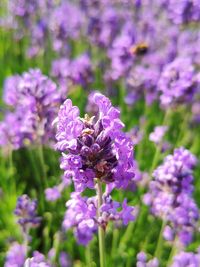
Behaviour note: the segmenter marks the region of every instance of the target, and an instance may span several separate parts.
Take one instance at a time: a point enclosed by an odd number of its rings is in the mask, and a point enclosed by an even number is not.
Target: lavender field
[[[200,267],[200,45],[200,0],[0,0],[0,267],[187,267]]]

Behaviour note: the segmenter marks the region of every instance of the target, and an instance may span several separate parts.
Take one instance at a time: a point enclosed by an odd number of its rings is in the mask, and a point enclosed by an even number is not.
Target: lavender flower
[[[164,232],[164,237],[170,240],[177,235],[181,244],[186,245],[190,243],[192,239],[192,235],[196,227],[196,225],[199,215],[198,207],[192,197],[193,188],[192,181],[193,181],[192,170],[196,164],[197,160],[189,151],[183,148],[180,148],[175,150],[173,155],[169,155],[165,158],[164,163],[153,172],[154,180],[150,184],[150,191],[145,195],[144,201],[151,206],[151,210],[153,214],[163,219],[168,225]]]
[[[155,143],[155,144],[159,144],[162,141],[163,137],[168,129],[168,127],[166,126],[157,126],[153,129],[155,130],[149,135],[149,140]]]
[[[140,129],[138,126],[136,126],[132,128],[127,134],[131,139],[134,145],[135,145],[139,144],[143,137],[143,131],[141,130]]]
[[[197,267],[200,265],[200,257],[199,250],[196,254],[192,252],[185,252],[183,251],[181,252],[175,256],[174,256],[172,265],[170,266],[173,267],[186,267],[190,266]]]
[[[130,105],[134,104],[136,101],[142,97],[145,97],[146,103],[147,105],[151,105],[157,98],[158,97],[157,84],[159,76],[159,72],[157,68],[150,67],[150,68],[145,67],[141,66],[137,66],[134,68],[132,68],[126,79],[127,87],[127,95],[125,99],[126,103]]]
[[[99,110],[98,116],[90,118],[86,115],[84,119],[79,118],[79,108],[72,106],[71,100],[67,99],[60,109],[57,120],[57,133],[56,137],[58,141],[56,147],[63,152],[61,168],[65,170],[65,175],[67,178],[71,177],[74,182],[77,191],[82,191],[87,187],[94,188],[94,179],[96,178],[108,183],[114,183],[117,188],[126,187],[130,179],[132,179],[134,175],[133,170],[133,147],[130,140],[121,130],[124,126],[119,117],[120,113],[116,108],[112,107],[110,100],[104,96],[98,93],[93,96],[93,102],[98,106]],[[68,154],[63,153],[68,151]]]
[[[147,255],[142,251],[138,253],[137,256],[137,260],[136,267],[157,267],[159,266],[159,262],[157,258],[154,258],[150,260],[147,263]]]
[[[45,195],[47,200],[50,201],[54,202],[55,201],[61,197],[61,192],[59,191],[61,191],[59,187],[57,186],[52,187],[54,188],[49,188],[45,189]]]
[[[50,33],[53,40],[53,47],[55,51],[62,51],[62,53],[64,53],[68,52],[67,42],[68,38],[76,39],[79,37],[82,24],[84,23],[84,16],[80,9],[74,4],[70,3],[72,2],[66,1],[68,2],[61,2],[61,4],[54,9],[49,19],[49,23]],[[66,14],[70,14],[67,17]]]
[[[71,78],[74,84],[78,84],[83,86],[84,87],[92,82],[92,64],[90,59],[88,55],[86,54],[82,54],[71,62]]]
[[[117,32],[120,27],[120,23],[121,17],[117,11],[117,9],[109,6],[104,6],[100,8],[98,6],[96,9],[90,10],[89,14],[85,13],[90,16],[89,17],[88,21],[87,30],[88,36],[91,42],[101,47],[109,47],[116,36]]]
[[[67,230],[73,227],[74,227],[75,231],[75,235],[78,242],[79,243],[85,245],[92,239],[93,235],[97,230],[97,225],[94,220],[96,217],[96,207],[94,202],[95,202],[94,198],[88,199],[85,197],[81,197],[79,193],[72,193],[71,195],[71,199],[66,203],[67,209],[63,223],[63,226],[64,230]]]
[[[192,0],[181,0],[183,1],[169,0],[168,3],[167,8],[168,6],[168,15],[170,19],[172,19],[173,22],[177,24],[187,23],[200,20],[200,4],[198,1]]]
[[[63,58],[56,60],[52,62],[52,66],[51,73],[54,78],[58,81],[61,94],[63,99],[66,99],[66,97],[69,91],[72,90],[74,85],[80,85],[85,88],[86,86],[92,82],[92,75],[93,77],[92,68],[92,64],[90,59],[88,55],[87,54],[83,54],[72,60],[68,60],[67,58]]]
[[[7,83],[5,84],[4,97],[7,103],[12,106],[15,110],[14,114],[4,119],[7,120],[15,120],[16,131],[13,132],[15,139],[22,139],[17,146],[24,146],[28,141],[34,143],[47,143],[50,141],[54,140],[54,131],[52,126],[52,122],[56,115],[61,99],[60,95],[57,91],[56,86],[52,81],[42,74],[40,70],[30,70],[29,72],[25,73],[21,76],[15,76],[9,79]],[[8,139],[10,138],[10,134],[8,132]],[[6,124],[2,127],[6,128]],[[15,143],[13,146],[15,147]]]
[[[188,58],[177,58],[172,62],[165,66],[158,83],[159,90],[161,91],[161,98],[160,96],[161,103],[165,108],[168,107],[173,106],[179,103],[187,103],[192,101],[195,93],[198,89],[199,84],[197,76],[195,76],[195,71],[193,66]]]
[[[0,137],[1,135],[0,141],[0,145],[1,147],[13,150],[18,149],[23,145],[23,141],[24,137],[23,133],[21,131],[21,122],[22,124],[21,112],[16,111],[15,113],[10,112],[5,115],[4,120],[0,122]]]
[[[14,106],[16,105],[18,100],[17,97],[17,90],[20,79],[20,76],[18,75],[14,75],[12,76],[7,78],[4,83],[4,94],[3,98],[4,102],[8,105]]]
[[[37,251],[34,251],[33,253],[33,257],[29,258],[27,258],[25,262],[24,267],[36,267],[40,266],[45,267],[53,267],[53,266],[50,262],[46,260],[44,255]]]
[[[16,242],[14,242],[10,247],[6,255],[6,258],[4,267],[23,267],[24,265],[26,254],[26,249],[24,245],[21,245]]]
[[[130,29],[134,26],[132,25],[127,24],[122,31],[121,35],[116,37],[112,44],[112,48],[108,50],[108,55],[111,60],[111,69],[106,75],[110,77],[113,80],[117,80],[128,72],[133,62],[133,58],[130,50],[134,42],[134,38],[135,38],[133,30],[130,33]]]
[[[19,217],[18,222],[22,227],[25,232],[26,232],[28,228],[38,226],[41,220],[41,218],[39,217],[37,217],[36,208],[37,210],[37,201],[35,200],[31,200],[27,195],[23,195],[18,198],[16,207],[14,213]]]
[[[58,82],[62,98],[65,99],[68,93],[69,89],[70,85],[71,86],[70,82],[71,72],[71,63],[69,59],[65,58],[61,58],[61,59],[54,60],[52,63],[51,72],[52,77],[54,77],[57,81]]]
[[[89,241],[93,238],[93,236],[97,231],[98,225],[106,229],[107,225],[110,221],[114,221],[118,223],[122,222],[125,226],[131,221],[135,220],[136,215],[136,211],[133,206],[128,206],[125,199],[121,206],[120,203],[112,200],[111,195],[105,195],[103,204],[100,208],[101,216],[97,217],[97,201],[96,197],[92,197],[88,198],[87,197],[83,197],[78,193],[71,193],[71,199],[66,203],[67,209],[63,223],[64,231],[74,227],[74,233],[76,237],[78,243],[83,245],[87,245]]]
[[[62,251],[59,256],[59,262],[61,267],[68,267],[72,266],[71,261],[68,254]]]

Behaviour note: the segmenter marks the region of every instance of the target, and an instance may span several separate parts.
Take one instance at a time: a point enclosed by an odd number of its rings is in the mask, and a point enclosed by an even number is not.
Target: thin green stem
[[[90,244],[88,244],[86,248],[85,252],[86,266],[91,267],[92,260],[91,259],[91,253]]]
[[[100,224],[98,227],[98,231],[99,247],[100,263],[100,267],[106,267],[105,250],[105,232],[102,226]],[[97,181],[96,188],[97,192],[98,204],[97,213],[97,217],[99,218],[101,214],[100,212],[100,208],[103,203],[102,194],[102,185],[100,180],[98,178]]]
[[[39,153],[39,157],[41,165],[42,176],[45,188],[48,187],[47,176],[46,171],[46,167],[44,158],[43,147],[41,144],[38,148]]]
[[[116,251],[119,235],[119,230],[118,229],[114,229],[113,234],[112,242],[111,255],[112,259],[114,259],[116,255]]]
[[[150,170],[150,174],[152,174],[153,171],[157,165],[159,158],[162,147],[162,143],[161,143],[157,145],[156,144],[156,149],[153,159],[152,165]],[[169,108],[165,113],[162,124],[164,126],[168,124],[168,121],[170,117],[170,113],[171,115]]]
[[[177,246],[178,248],[177,243],[177,238],[175,238],[173,242],[173,243],[169,256],[166,266],[168,267],[171,266],[172,260],[173,260],[173,256],[177,253]]]
[[[128,227],[127,227],[125,232],[122,238],[121,239],[119,246],[120,249],[127,243],[132,235],[134,228],[135,224],[136,223],[133,222],[129,223]]]
[[[156,248],[154,255],[159,259],[161,255],[162,248],[163,234],[164,229],[166,225],[166,223],[163,219],[161,229],[160,231],[158,240]]]

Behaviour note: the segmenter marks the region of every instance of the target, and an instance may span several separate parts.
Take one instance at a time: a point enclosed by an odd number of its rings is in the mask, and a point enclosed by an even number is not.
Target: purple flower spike
[[[147,255],[142,251],[138,253],[137,256],[137,260],[136,267],[157,267],[159,266],[159,262],[157,258],[154,258],[148,261],[147,260]]]
[[[161,99],[161,105],[166,108],[173,106],[180,103],[184,103],[191,102],[193,99],[194,95],[197,91],[199,87],[198,77],[195,72],[194,66],[189,58],[178,58],[165,66],[163,71],[158,82],[158,87],[161,92],[160,101]]]
[[[16,207],[14,213],[19,217],[18,222],[22,227],[24,230],[25,232],[27,227],[34,227],[38,226],[41,220],[41,219],[39,216],[38,218],[36,213],[37,205],[37,201],[35,200],[31,200],[27,195],[23,195],[18,198]]]
[[[199,267],[200,265],[200,256],[199,252],[197,253],[190,252],[186,252],[182,251],[173,258],[173,262],[171,266],[172,267],[186,267],[190,266],[195,267]]]
[[[58,141],[56,147],[63,152],[61,167],[65,172],[65,176],[69,177],[70,175],[74,182],[76,190],[80,192],[84,190],[87,187],[94,188],[94,179],[96,178],[100,179],[106,183],[114,183],[117,188],[126,187],[131,179],[134,177],[133,166],[134,168],[133,153],[133,145],[130,139],[121,131],[124,126],[119,117],[120,115],[120,111],[112,106],[110,100],[100,93],[95,93],[90,100],[97,108],[98,112],[91,119],[87,114],[83,119],[79,117],[79,111],[77,107],[73,106],[71,100],[67,99],[61,107],[59,112],[58,117],[55,121],[57,124],[57,133],[56,137]]]
[[[180,242],[181,245],[185,246],[191,243],[193,233],[197,226],[197,222],[199,218],[199,210],[192,196],[193,190],[193,186],[192,184],[193,180],[192,171],[197,162],[196,158],[187,150],[183,148],[175,149],[175,150],[173,155],[169,155],[165,158],[164,163],[155,170],[153,174],[154,180],[150,182],[150,190],[145,196],[144,200],[148,206],[150,205],[152,213],[156,216],[160,217],[162,220],[166,221],[167,225],[163,233],[164,237],[169,241],[172,241],[176,236]]]
[[[53,267],[53,266],[50,262],[46,260],[44,255],[37,251],[34,251],[33,253],[33,257],[29,258],[26,259],[24,267],[39,267],[37,266],[46,267]]]
[[[154,131],[150,134],[149,139],[151,141],[155,143],[155,144],[159,144],[162,140],[163,137],[168,129],[168,127],[166,126],[158,126],[154,128]]]
[[[114,222],[126,225],[131,221],[135,220],[137,210],[133,206],[128,206],[125,199],[122,205],[118,202],[112,200],[111,196],[104,196],[104,202],[100,208],[101,216],[97,217],[97,201],[96,197],[91,197],[89,198],[80,196],[80,193],[75,193],[75,192],[71,194],[71,199],[66,203],[67,209],[66,213],[64,218],[63,225],[64,230],[69,230],[67,229],[73,228],[76,239],[79,244],[86,245],[92,240],[93,236],[97,231],[99,225],[101,225],[105,230],[109,221],[114,221]]]
[[[23,267],[24,265],[26,254],[26,249],[24,245],[21,245],[16,242],[10,246],[10,247],[6,255],[6,258],[4,267]]]
[[[7,79],[4,88],[4,98],[6,103],[11,106],[14,111],[7,113],[4,119],[0,124],[0,132],[3,137],[0,143],[3,146],[10,145],[12,148],[17,149],[23,146],[30,145],[31,143],[36,144],[50,144],[55,141],[55,134],[52,126],[52,122],[56,117],[61,100],[60,93],[57,91],[56,84],[52,82],[49,78],[41,73],[39,69],[33,70],[33,69],[28,72],[24,72],[22,76],[14,76]]]

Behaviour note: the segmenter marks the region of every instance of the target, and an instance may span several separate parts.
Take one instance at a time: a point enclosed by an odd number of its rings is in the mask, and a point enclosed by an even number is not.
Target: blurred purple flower
[[[46,144],[54,141],[54,130],[52,126],[52,122],[56,116],[61,100],[60,94],[57,90],[56,86],[48,77],[43,75],[40,70],[30,70],[29,72],[25,72],[22,76],[14,76],[8,79],[4,89],[4,98],[7,104],[11,105],[14,110],[14,112],[7,115],[1,124],[1,128],[3,128],[5,139],[7,133],[7,138],[15,148],[19,148],[21,146],[32,143],[41,144],[41,143]],[[14,126],[14,130],[12,134],[12,138],[9,128]],[[17,145],[12,143],[13,139],[18,140]]]
[[[39,225],[41,221],[41,218],[37,216],[37,201],[35,200],[31,200],[27,195],[23,195],[18,198],[16,206],[14,213],[19,217],[18,222],[22,227],[22,229],[26,232],[28,228],[33,227],[35,227]]]
[[[155,143],[156,144],[158,144],[162,142],[163,137],[168,129],[168,126],[157,126],[153,129],[155,130],[151,133],[150,132],[149,139],[149,140]]]
[[[199,252],[195,254],[196,253],[191,252],[187,252],[181,251],[180,253],[174,256],[172,265],[170,266],[173,267],[186,267],[191,266],[196,267],[200,266],[200,254]]]
[[[61,197],[61,193],[58,186],[54,186],[53,188],[49,188],[45,189],[45,196],[47,201],[51,201],[53,202],[60,198]]]
[[[47,260],[46,260],[44,255],[37,251],[35,251],[34,250],[33,255],[31,258],[27,258],[25,262],[24,267],[36,267],[40,266],[45,267],[53,267],[53,265]]]
[[[15,242],[10,246],[10,247],[6,255],[5,263],[4,267],[23,267],[24,265],[25,260],[26,256],[26,249],[24,245],[20,245],[19,243]]]
[[[161,75],[158,83],[158,87],[161,92],[160,100],[163,107],[168,108],[177,104],[180,103],[186,104],[189,103],[193,100],[194,94],[198,91],[199,85],[198,77],[196,76],[194,67],[192,64],[190,59],[186,58],[177,58],[172,62],[166,65]]]
[[[137,256],[137,260],[136,267],[159,267],[159,262],[157,258],[154,258],[148,261],[147,260],[147,255],[142,251],[138,253]]]
[[[149,191],[144,198],[144,202],[151,207],[151,210],[154,215],[163,219],[170,227],[165,228],[164,237],[170,240],[173,235],[178,237],[181,244],[184,245],[188,245],[192,240],[192,235],[197,226],[197,222],[199,217],[199,211],[197,206],[192,197],[193,187],[192,183],[193,181],[192,171],[198,160],[187,150],[183,148],[175,149],[175,150],[173,155],[169,155],[165,158],[164,163],[155,170],[153,174],[154,180],[150,182],[150,187]]]

